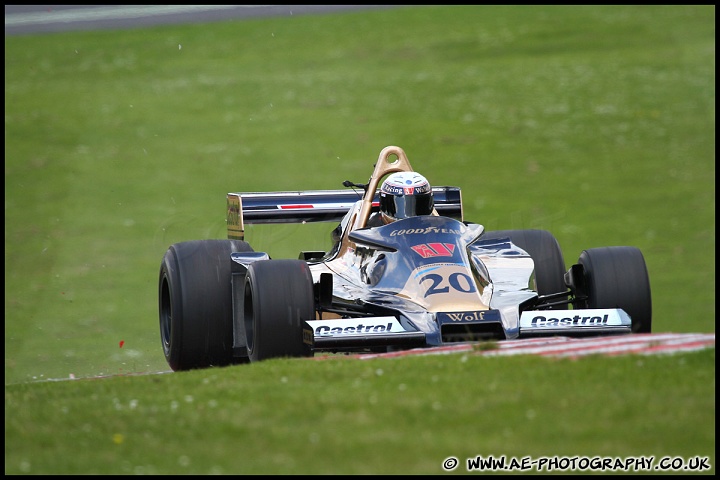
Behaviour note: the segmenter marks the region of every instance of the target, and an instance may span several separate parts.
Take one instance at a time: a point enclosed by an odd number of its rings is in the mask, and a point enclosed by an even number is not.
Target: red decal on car
[[[446,243],[442,243],[434,242],[436,243],[423,244],[412,246],[412,250],[419,254],[424,258],[434,257],[441,256],[452,256],[455,248],[455,244]]]

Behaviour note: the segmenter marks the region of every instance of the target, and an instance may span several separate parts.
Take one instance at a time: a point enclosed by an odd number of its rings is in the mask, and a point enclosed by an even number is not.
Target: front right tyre
[[[231,253],[253,251],[248,243],[237,240],[198,240],[178,243],[170,246],[163,257],[159,274],[159,322],[162,346],[165,357],[172,370],[176,371],[228,365],[237,361],[233,357],[233,321],[231,275]]]
[[[311,346],[303,342],[303,321],[315,319],[315,307],[312,275],[306,262],[301,260],[278,259],[258,261],[251,264],[248,268],[245,281],[244,312],[244,324],[247,341],[247,352],[251,362],[281,357],[301,357],[312,356]]]

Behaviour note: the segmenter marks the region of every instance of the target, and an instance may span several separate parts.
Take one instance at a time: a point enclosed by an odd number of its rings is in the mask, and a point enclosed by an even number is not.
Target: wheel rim
[[[165,357],[169,356],[172,331],[172,308],[169,289],[167,279],[167,277],[163,277],[161,292],[160,315],[160,324],[161,336]]]
[[[248,282],[246,281],[244,297],[244,311],[243,313],[247,347],[248,354],[253,353],[255,340],[254,325],[255,320],[252,294],[252,290]]]

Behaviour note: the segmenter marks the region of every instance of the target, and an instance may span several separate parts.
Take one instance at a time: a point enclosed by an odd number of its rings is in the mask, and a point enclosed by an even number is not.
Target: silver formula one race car
[[[645,259],[636,247],[616,246],[583,250],[577,263],[566,269],[563,254],[554,236],[546,230],[485,231],[483,225],[464,221],[460,188],[454,187],[433,187],[429,214],[404,218],[376,227],[368,226],[380,203],[378,188],[383,179],[397,172],[414,172],[404,151],[393,145],[382,149],[368,184],[343,183],[352,190],[334,190],[227,194],[227,240],[197,240],[170,245],[162,260],[159,277],[159,324],[164,355],[174,371],[225,365],[281,357],[308,357],[318,353],[358,353],[441,346],[456,342],[474,342],[544,336],[584,336],[651,332],[651,294]],[[302,251],[297,259],[273,259],[244,242],[245,224],[313,222],[340,222],[333,234],[336,244],[328,251]]]

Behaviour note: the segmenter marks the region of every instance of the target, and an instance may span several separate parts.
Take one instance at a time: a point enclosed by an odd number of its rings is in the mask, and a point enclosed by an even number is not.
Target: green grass
[[[139,29],[5,37],[5,320],[6,472],[25,473],[314,472],[435,472],[447,455],[508,454],[561,454],[580,444],[588,454],[627,455],[624,425],[646,434],[627,438],[639,454],[695,455],[714,450],[714,364],[704,355],[642,361],[665,370],[667,385],[632,383],[614,370],[635,360],[605,360],[551,363],[553,375],[535,380],[548,364],[540,360],[470,359],[479,382],[486,373],[513,380],[502,393],[477,389],[451,359],[401,360],[402,371],[380,378],[408,385],[436,362],[469,391],[441,404],[472,402],[444,412],[431,430],[418,421],[440,415],[427,402],[409,406],[412,423],[396,424],[398,415],[373,417],[370,406],[353,406],[348,391],[371,397],[373,389],[347,387],[368,365],[280,362],[204,372],[88,381],[35,383],[40,380],[169,370],[160,347],[157,314],[157,278],[161,257],[170,244],[185,240],[225,237],[226,192],[341,188],[342,180],[366,181],[381,149],[391,144],[404,148],[414,168],[436,184],[462,187],[465,217],[490,229],[543,228],[555,233],[571,266],[583,249],[609,245],[637,245],[646,257],[653,294],[653,327],[656,332],[715,332],[715,6],[434,6]],[[251,228],[247,236],[255,249],[294,259],[300,249],[327,248],[332,224]],[[527,403],[514,399],[514,409],[480,424],[471,442],[454,433],[453,424],[468,429],[486,409],[474,403],[502,404],[507,395],[547,389],[536,419],[556,418],[551,409],[566,397],[579,431],[526,420]],[[277,377],[305,379],[312,392],[294,391],[288,402],[303,401],[285,416],[281,399],[262,410],[265,394],[278,395]],[[220,404],[214,429],[202,431],[206,418],[169,412],[170,401],[184,407],[189,394],[196,405]],[[334,437],[330,423],[321,423],[319,445],[313,446],[310,426],[328,414],[350,429]],[[694,374],[679,364],[703,359],[697,375],[708,379],[703,391],[686,390]],[[603,401],[581,409],[588,385],[604,385]],[[368,461],[394,444],[397,463]],[[138,428],[129,412],[131,399],[140,400],[136,409],[148,429]],[[287,454],[269,452],[286,441],[297,445]],[[416,386],[419,398],[431,398],[436,389],[426,382],[426,391]],[[363,413],[351,423],[342,409]],[[62,405],[74,412],[63,424]],[[124,436],[120,444],[108,443],[116,433]],[[403,448],[423,443],[425,452]],[[336,392],[326,379],[346,387]],[[497,438],[507,429],[510,442]],[[393,412],[405,405],[390,402]],[[78,442],[65,441],[71,431]]]
[[[464,459],[491,455],[513,457],[619,457],[640,456],[695,458],[706,457],[714,468],[715,452],[714,417],[714,372],[715,350],[672,356],[585,357],[579,360],[558,360],[530,357],[489,358],[470,354],[371,360],[274,360],[252,365],[162,375],[19,384],[6,387],[6,473],[50,474],[80,472],[91,474],[443,474],[442,461],[453,455],[463,463],[455,472],[466,473]]]

